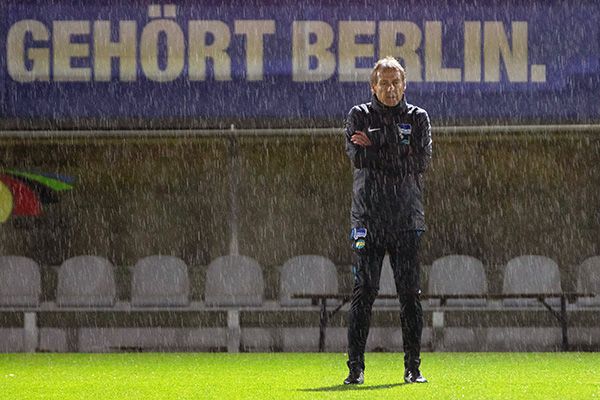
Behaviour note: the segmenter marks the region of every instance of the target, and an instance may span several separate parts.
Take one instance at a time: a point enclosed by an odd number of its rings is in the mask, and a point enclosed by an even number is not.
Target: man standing
[[[420,238],[425,229],[423,202],[423,175],[431,159],[432,143],[429,117],[425,110],[407,103],[404,96],[406,85],[405,70],[394,57],[386,57],[376,63],[371,74],[370,85],[372,93],[372,102],[355,106],[351,109],[345,125],[346,151],[354,167],[354,177],[351,216],[351,238],[355,256],[353,266],[354,285],[349,318],[348,338],[349,374],[343,384],[362,384],[364,380],[364,353],[369,330],[372,306],[378,293],[381,269],[385,252],[389,253],[396,287],[401,307],[401,318],[404,353],[405,383],[428,382],[420,373],[420,350],[423,316],[420,301],[420,266],[418,257]]]

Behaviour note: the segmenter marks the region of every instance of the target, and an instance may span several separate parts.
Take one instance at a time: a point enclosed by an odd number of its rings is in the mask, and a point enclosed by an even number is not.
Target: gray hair
[[[406,84],[406,76],[405,70],[398,60],[391,56],[386,56],[376,62],[371,72],[370,79],[371,86],[375,85],[378,81],[378,77],[377,75],[380,70],[391,69],[399,71],[401,75],[403,83]]]

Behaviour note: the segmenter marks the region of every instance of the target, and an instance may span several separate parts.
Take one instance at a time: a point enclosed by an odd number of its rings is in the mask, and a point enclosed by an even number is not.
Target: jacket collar
[[[395,107],[390,107],[384,104],[379,101],[375,94],[373,94],[371,103],[373,108],[377,111],[383,114],[393,114],[402,113],[406,112],[408,108],[405,96],[403,96],[399,103]]]

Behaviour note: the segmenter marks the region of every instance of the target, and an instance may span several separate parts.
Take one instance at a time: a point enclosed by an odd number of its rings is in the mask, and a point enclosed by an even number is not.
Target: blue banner
[[[98,118],[144,118],[149,120],[171,118],[253,118],[342,119],[352,105],[370,100],[369,71],[377,59],[388,54],[396,57],[406,66],[408,77],[407,100],[428,110],[434,122],[477,121],[515,123],[536,121],[559,122],[587,122],[600,120],[597,92],[600,87],[600,6],[591,1],[469,1],[429,2],[381,0],[368,6],[364,1],[333,2],[259,1],[174,1],[167,3],[144,1],[24,1],[8,0],[1,3],[0,44],[3,55],[0,59],[1,118],[16,120]]]

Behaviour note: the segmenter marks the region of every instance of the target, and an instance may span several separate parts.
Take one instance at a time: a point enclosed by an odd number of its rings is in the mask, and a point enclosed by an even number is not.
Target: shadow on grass
[[[303,389],[299,389],[299,391],[306,392],[322,392],[345,391],[360,391],[375,390],[390,389],[395,387],[402,386],[406,385],[406,383],[401,383],[387,384],[370,386],[358,385],[338,385],[326,387],[314,388]]]

